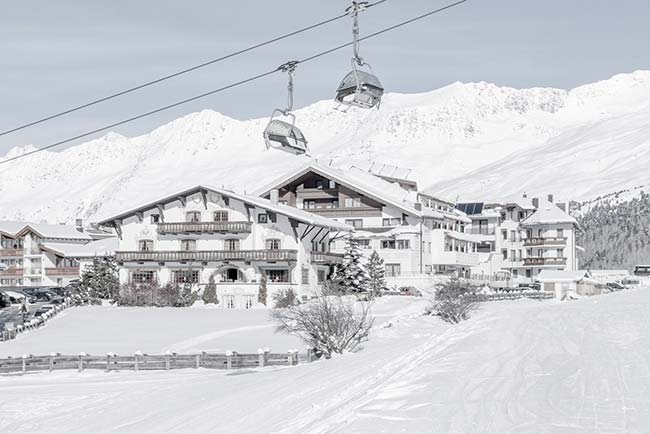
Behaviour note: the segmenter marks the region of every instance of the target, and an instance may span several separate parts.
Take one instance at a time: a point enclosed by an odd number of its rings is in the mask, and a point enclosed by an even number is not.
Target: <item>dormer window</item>
[[[141,252],[149,252],[153,251],[154,247],[153,240],[139,240],[138,245],[138,250]]]
[[[196,223],[201,222],[201,212],[197,211],[191,211],[186,213],[186,222],[191,223]]]
[[[214,222],[227,222],[229,221],[228,216],[228,211],[215,211],[213,216]]]

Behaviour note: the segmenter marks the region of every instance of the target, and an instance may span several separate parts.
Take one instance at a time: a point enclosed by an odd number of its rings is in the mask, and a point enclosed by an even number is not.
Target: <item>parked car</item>
[[[650,265],[636,265],[634,271],[634,275],[637,276],[650,276]]]
[[[46,288],[50,291],[55,293],[56,295],[61,297],[65,297],[65,293],[66,291],[64,287],[49,287],[51,288]]]
[[[34,317],[39,317],[41,316],[45,313],[55,308],[54,307],[53,305],[43,305],[36,310],[34,314]]]
[[[11,306],[11,302],[9,297],[6,293],[2,292],[0,292],[0,309],[3,308]]]
[[[412,286],[402,286],[404,287],[399,287],[398,291],[399,291],[400,295],[421,297],[422,293],[416,288]]]
[[[614,282],[607,282],[605,286],[608,289],[612,291],[618,291],[626,289],[625,286],[621,285],[620,283]]]

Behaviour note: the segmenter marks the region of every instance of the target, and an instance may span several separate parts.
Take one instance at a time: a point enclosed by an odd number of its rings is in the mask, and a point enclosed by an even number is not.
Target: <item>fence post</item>
[[[22,369],[22,373],[25,374],[26,372],[26,360],[28,357],[28,355],[27,354],[23,354],[22,357],[22,363],[21,367]]]
[[[112,356],[113,358],[116,354],[112,352],[108,352],[106,358],[106,371],[108,372],[111,370],[110,365],[110,360]]]
[[[307,362],[310,363],[312,362],[313,353],[311,348],[308,348],[307,351]]]
[[[287,361],[289,365],[293,365],[293,354],[292,350],[288,350],[288,352]]]
[[[227,369],[232,369],[232,360],[233,352],[229,350],[227,350],[225,354],[226,354],[227,360]]]
[[[88,354],[81,352],[80,351],[78,358],[78,372],[82,372],[84,370],[83,361],[83,357]]]
[[[138,350],[134,354],[134,371],[139,371],[139,359],[142,354],[142,352]]]
[[[201,354],[196,354],[195,357],[195,369],[198,369],[200,366]]]
[[[58,354],[58,353],[51,352],[49,356],[49,364],[48,369],[49,367],[49,372],[51,372],[53,371],[54,359]]]
[[[259,367],[264,367],[265,365],[265,355],[264,350],[260,348],[259,350],[258,348],[258,361]]]
[[[168,371],[170,370],[170,357],[171,353],[168,349],[165,354],[165,370]]]

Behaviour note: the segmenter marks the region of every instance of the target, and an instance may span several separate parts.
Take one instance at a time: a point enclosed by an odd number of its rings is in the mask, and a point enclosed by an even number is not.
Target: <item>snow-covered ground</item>
[[[520,433],[647,432],[650,419],[650,288],[644,288],[566,303],[523,301],[486,303],[470,320],[453,327],[436,318],[417,316],[425,301],[394,299],[380,303],[379,309],[384,316],[377,321],[377,328],[362,352],[291,368],[232,371],[187,370],[170,372],[60,372],[0,377],[0,418],[3,432],[298,432],[441,432]],[[95,330],[101,326],[79,324],[80,336],[86,329]],[[46,327],[57,327],[55,320]],[[158,340],[157,347],[168,344]]]

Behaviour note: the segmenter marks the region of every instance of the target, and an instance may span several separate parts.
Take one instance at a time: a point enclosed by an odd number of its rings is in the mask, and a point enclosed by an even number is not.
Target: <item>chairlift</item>
[[[302,155],[308,153],[307,141],[301,130],[295,126],[295,116],[291,111],[293,107],[293,75],[298,62],[292,61],[279,67],[282,71],[287,72],[289,76],[288,93],[288,106],[286,110],[278,109],[274,110],[263,134],[267,149],[274,148],[297,155]],[[286,120],[279,119],[283,116]]]
[[[372,70],[369,64],[364,61],[359,54],[359,34],[358,13],[366,8],[368,2],[359,2],[353,1],[351,6],[345,10],[353,17],[353,44],[354,56],[351,61],[352,69],[342,80],[336,92],[335,100],[341,105],[353,106],[367,109],[375,107],[379,108],[384,89],[381,83],[377,77],[369,71],[365,71],[359,68],[366,67],[370,70]]]

